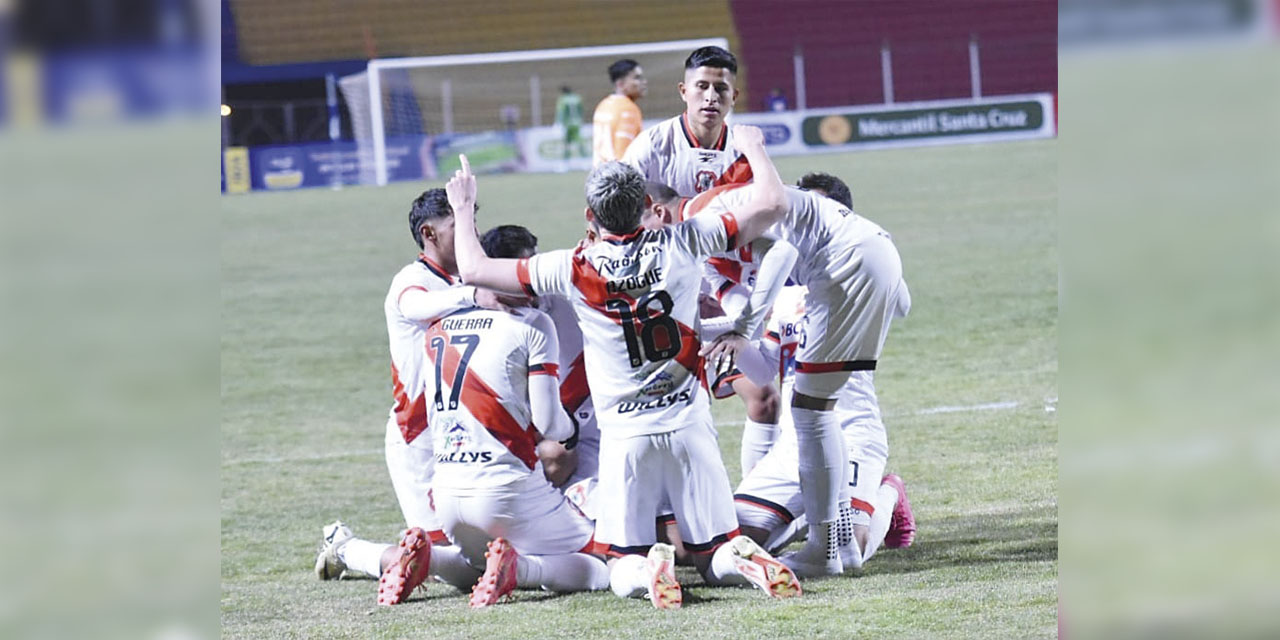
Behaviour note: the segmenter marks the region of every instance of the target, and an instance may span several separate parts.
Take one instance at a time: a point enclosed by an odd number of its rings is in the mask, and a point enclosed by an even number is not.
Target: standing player
[[[593,117],[593,167],[608,161],[620,160],[631,143],[642,130],[642,115],[636,101],[647,94],[647,81],[639,64],[633,59],[623,59],[615,62],[608,69],[609,76],[614,85],[614,93],[604,98],[596,107]]]
[[[708,46],[693,51],[685,62],[685,76],[678,88],[686,109],[684,113],[645,130],[627,150],[624,161],[639,170],[646,180],[670,186],[680,196],[691,197],[717,186],[749,182],[752,177],[752,167],[734,147],[731,128],[724,122],[737,100],[739,91],[736,87],[737,60],[732,53],[720,47]],[[758,385],[741,376],[731,379],[732,388],[745,402],[747,418],[744,428],[744,438],[762,440],[776,432],[781,401],[773,384]]]
[[[465,281],[510,292],[557,293],[573,300],[585,340],[587,372],[602,434],[598,494],[609,498],[597,501],[596,540],[614,555],[626,555],[614,563],[610,578],[615,593],[629,597],[647,592],[657,608],[678,608],[682,595],[673,570],[674,555],[671,546],[657,543],[653,524],[663,501],[670,501],[686,548],[694,552],[694,563],[710,583],[752,583],[776,598],[800,594],[794,574],[748,538],[738,535],[728,482],[714,434],[707,396],[700,379],[698,296],[701,283],[699,264],[709,255],[733,249],[738,243],[754,239],[779,217],[784,189],[765,151],[760,130],[746,127],[739,131],[740,146],[762,178],[748,189],[756,196],[744,207],[718,217],[701,217],[657,231],[645,231],[640,224],[645,205],[644,180],[634,169],[619,163],[602,164],[588,175],[586,220],[600,233],[600,241],[588,247],[541,254],[524,261],[487,259],[467,234],[474,227],[470,213],[476,187],[468,165],[447,186],[460,223],[459,265]],[[648,550],[647,562],[638,556]]]
[[[801,576],[842,573],[836,524],[841,496],[847,498],[845,474],[848,460],[836,403],[852,373],[874,371],[892,319],[907,296],[900,258],[887,232],[834,200],[798,189],[785,190],[787,204],[784,218],[775,229],[780,236],[799,250],[801,258],[793,271],[793,279],[808,287],[802,337],[796,359],[796,379],[791,411],[799,450],[799,480],[809,529],[807,542],[800,551],[781,558]],[[701,215],[734,211],[750,202],[744,188],[722,191]],[[739,354],[752,348],[739,336],[728,334],[717,340],[731,343],[730,350]],[[874,403],[874,393],[861,401]]]
[[[427,427],[426,397],[428,386],[424,343],[427,326],[446,314],[480,304],[490,308],[501,307],[491,292],[460,284],[454,252],[454,219],[444,189],[428,189],[412,202],[408,226],[421,254],[393,278],[384,306],[389,339],[394,402],[388,419],[385,443],[386,463],[407,528],[398,546],[358,539],[340,520],[323,528],[324,543],[314,568],[321,579],[330,579],[353,573],[380,578],[379,604],[397,604],[426,578],[428,569],[454,583],[480,576],[462,557],[457,548],[448,544],[431,505],[429,496],[433,459],[429,438],[422,436]]]
[[[564,136],[563,140],[565,169],[571,155],[584,156],[585,152],[581,138],[580,131],[583,120],[583,109],[581,97],[570,87],[566,85],[561,87],[561,94],[558,98],[555,107],[556,112],[555,123],[562,128]],[[572,153],[576,149],[576,153]]]
[[[435,323],[427,333],[426,353],[432,364],[434,395],[428,405],[436,464],[432,493],[443,530],[474,566],[487,562],[485,573],[472,590],[471,607],[487,607],[519,585],[562,592],[608,588],[610,572],[602,560],[582,552],[592,549],[592,526],[546,479],[536,451],[539,439],[568,440],[576,430],[559,403],[559,348],[551,318],[536,309],[521,307],[509,312],[474,309],[455,313]]]

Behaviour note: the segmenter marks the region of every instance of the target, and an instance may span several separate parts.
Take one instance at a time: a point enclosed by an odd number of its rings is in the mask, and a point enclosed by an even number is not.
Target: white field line
[[[222,462],[223,467],[250,464],[277,464],[291,462],[319,461],[326,460],[370,456],[384,453],[384,449],[355,450],[294,456],[267,456],[251,457],[227,460]],[[958,406],[942,406],[923,409],[916,411],[910,414],[920,416],[948,413],[1001,410],[1019,407],[1018,401],[1005,401],[974,405]],[[737,424],[735,421],[728,423],[715,423],[716,428],[726,427]],[[894,414],[890,414],[885,417],[894,418]]]

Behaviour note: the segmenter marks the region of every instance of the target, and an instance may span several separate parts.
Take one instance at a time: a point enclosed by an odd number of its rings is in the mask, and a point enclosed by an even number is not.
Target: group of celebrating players
[[[477,183],[466,159],[444,189],[429,189],[414,201],[408,220],[421,254],[395,276],[385,302],[395,398],[386,433],[386,462],[408,527],[394,546],[359,539],[340,521],[326,526],[315,572],[322,580],[361,574],[379,579],[378,604],[398,604],[429,578],[471,591],[471,607],[488,607],[519,587],[564,592],[611,589],[621,597],[647,597],[656,608],[679,608],[683,599],[674,566],[689,563],[712,585],[752,585],[775,599],[802,595],[800,579],[858,570],[879,548],[910,546],[916,529],[902,480],[883,475],[889,451],[872,379],[892,318],[906,316],[911,304],[898,253],[886,231],[853,212],[849,190],[837,177],[807,174],[796,188],[783,185],[758,128],[724,123],[736,99],[737,60],[725,49],[704,46],[690,54],[679,89],[687,111],[638,134],[620,160],[599,163],[586,179],[586,236],[575,248],[538,253],[536,237],[522,226],[500,226],[480,236],[475,226]],[[741,457],[744,479],[734,492],[720,454],[709,401],[737,393],[748,405]],[[772,554],[803,538],[800,550],[775,558]]]

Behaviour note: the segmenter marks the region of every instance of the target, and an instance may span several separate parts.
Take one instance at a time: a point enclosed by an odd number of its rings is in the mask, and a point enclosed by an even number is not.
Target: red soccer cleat
[[[499,537],[490,542],[486,554],[486,570],[472,590],[470,601],[471,608],[482,608],[495,604],[499,599],[512,593],[516,587],[518,552],[503,538]]]
[[[394,605],[403,602],[413,590],[423,584],[428,575],[431,556],[431,543],[425,531],[414,526],[403,533],[398,546],[399,558],[383,572],[379,580],[377,603],[381,605]]]
[[[652,604],[659,609],[679,609],[682,605],[682,589],[676,578],[674,571],[675,562],[674,547],[668,544],[656,543],[651,548],[647,556],[646,562],[650,578],[649,592],[648,596]]]
[[[894,509],[889,529],[882,544],[886,548],[904,548],[912,545],[916,530],[915,521],[905,487],[901,478],[894,473],[883,477],[882,484],[889,484],[897,490],[899,497]]]

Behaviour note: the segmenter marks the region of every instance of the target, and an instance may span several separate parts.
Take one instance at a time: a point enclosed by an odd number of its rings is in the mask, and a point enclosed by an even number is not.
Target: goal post
[[[561,86],[569,86],[583,98],[583,138],[590,136],[592,111],[597,101],[613,91],[606,72],[609,64],[620,58],[637,59],[649,80],[649,95],[639,103],[643,112],[664,117],[681,111],[675,84],[683,77],[683,61],[694,49],[705,46],[729,47],[725,37],[630,44],[369,60],[366,72],[343,78],[341,84],[351,118],[361,164],[361,181],[384,186],[389,180],[388,137],[400,134],[438,135],[521,129],[547,125],[555,120],[553,105]]]

